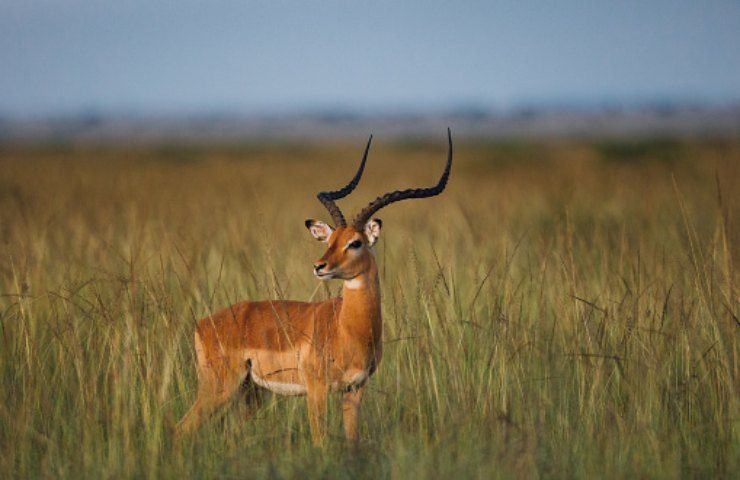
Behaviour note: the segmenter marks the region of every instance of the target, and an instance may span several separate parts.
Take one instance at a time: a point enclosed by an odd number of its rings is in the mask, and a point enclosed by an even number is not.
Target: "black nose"
[[[323,269],[326,265],[326,263],[318,263],[314,265],[314,268],[315,272],[318,272]]]

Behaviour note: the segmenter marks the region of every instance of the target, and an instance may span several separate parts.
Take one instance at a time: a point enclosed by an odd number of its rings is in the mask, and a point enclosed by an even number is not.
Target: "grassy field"
[[[740,471],[738,344],[740,305],[740,140],[655,140],[646,141],[458,141],[450,185],[442,197],[399,203],[381,211],[385,229],[377,248],[383,293],[384,359],[370,382],[363,407],[361,452],[352,456],[344,447],[338,412],[334,407],[328,446],[322,451],[311,446],[304,398],[271,397],[249,422],[238,403],[180,447],[172,447],[171,428],[194,399],[196,382],[192,336],[194,322],[211,311],[243,299],[320,299],[340,292],[340,283],[317,284],[310,265],[323,251],[302,225],[305,218],[329,219],[314,193],[343,184],[353,172],[365,142],[254,144],[228,146],[0,147],[0,477],[55,477],[78,478],[164,477],[509,478],[606,478],[730,477]],[[443,132],[438,143],[376,141],[362,185],[341,204],[348,215],[385,190],[434,183],[446,159]]]

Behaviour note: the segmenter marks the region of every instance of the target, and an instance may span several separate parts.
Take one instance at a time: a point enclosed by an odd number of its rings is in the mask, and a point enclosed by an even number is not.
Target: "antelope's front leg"
[[[359,440],[359,423],[360,409],[364,386],[359,386],[344,393],[342,401],[343,424],[347,441],[355,448]]]
[[[322,444],[325,437],[326,423],[326,408],[328,386],[326,382],[315,379],[307,379],[306,385],[307,389],[307,394],[308,410],[312,439],[313,444],[318,446]]]

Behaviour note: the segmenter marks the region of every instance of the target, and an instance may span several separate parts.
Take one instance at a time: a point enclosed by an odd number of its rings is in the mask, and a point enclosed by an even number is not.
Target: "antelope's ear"
[[[313,237],[322,242],[328,242],[329,238],[332,234],[333,230],[329,225],[321,221],[311,220],[313,219],[308,219],[305,221],[305,225],[309,230]]]
[[[382,225],[382,220],[375,218],[368,221],[365,226],[364,231],[367,238],[369,246],[373,246],[376,242],[379,237]]]

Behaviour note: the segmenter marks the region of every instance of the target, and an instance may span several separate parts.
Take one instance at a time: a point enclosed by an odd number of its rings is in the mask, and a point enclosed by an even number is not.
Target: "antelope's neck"
[[[380,298],[380,291],[377,267],[373,262],[366,272],[350,280],[344,281],[342,310],[339,317],[340,328],[358,334],[370,335],[375,341],[379,341],[382,327],[381,321]]]

